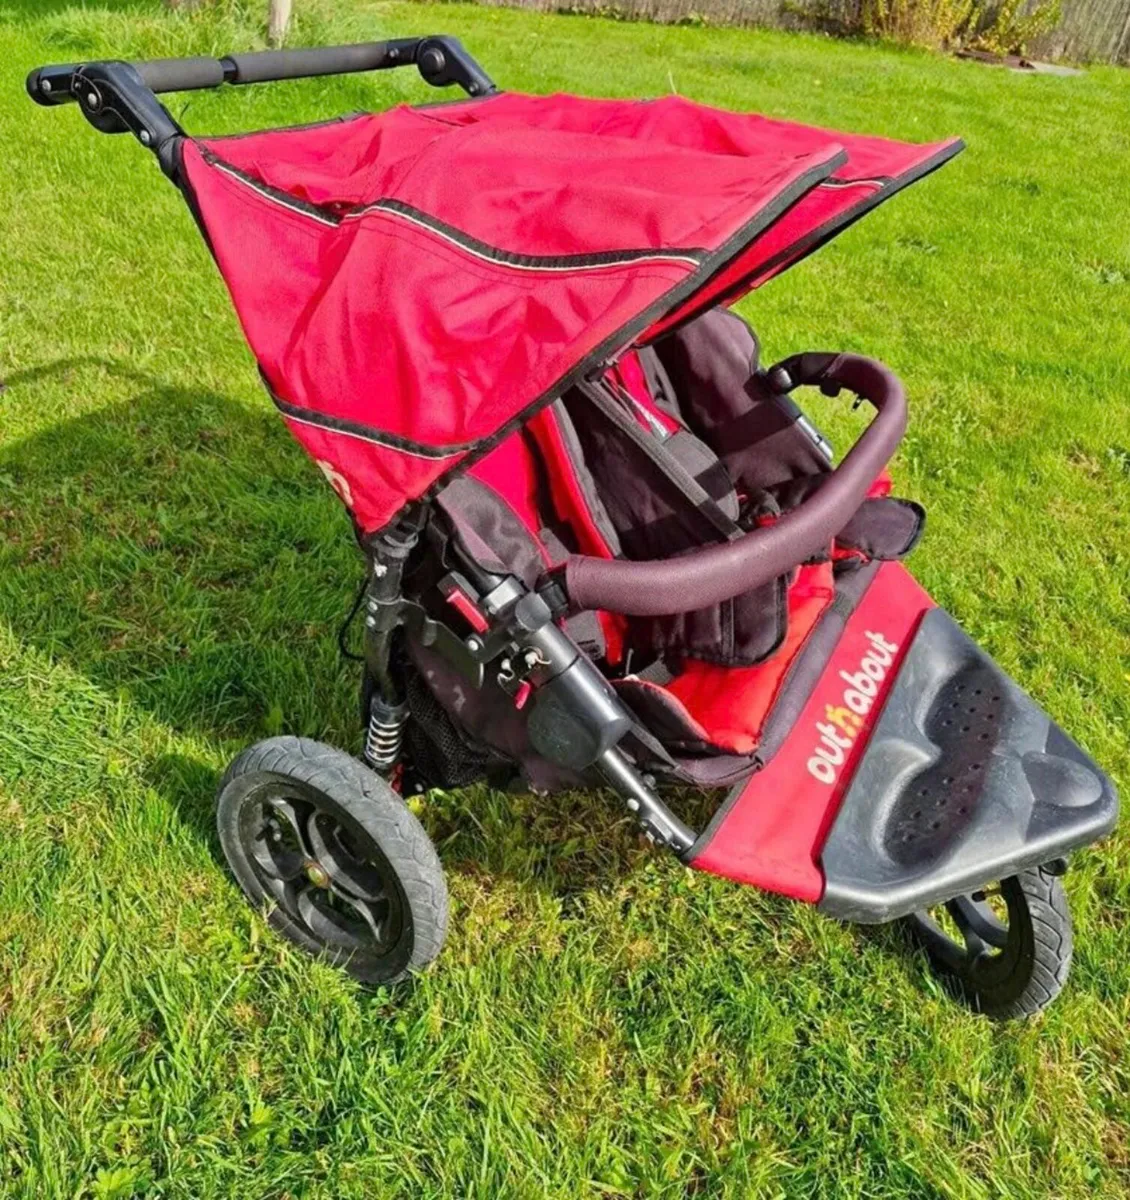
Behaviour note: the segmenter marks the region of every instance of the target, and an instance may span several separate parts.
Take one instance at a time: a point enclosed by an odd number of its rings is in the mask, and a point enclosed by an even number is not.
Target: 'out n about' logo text
[[[828,704],[825,708],[825,720],[815,725],[821,740],[806,763],[809,774],[819,782],[830,786],[834,783],[874,704],[881,684],[892,665],[898,645],[887,641],[882,634],[868,631],[864,635],[870,645],[860,661],[859,669],[853,673],[841,669],[838,676],[846,685],[839,705]]]
[[[342,473],[331,463],[325,460],[315,459],[316,464],[345,505],[352,510],[354,506],[354,501],[348,481]]]

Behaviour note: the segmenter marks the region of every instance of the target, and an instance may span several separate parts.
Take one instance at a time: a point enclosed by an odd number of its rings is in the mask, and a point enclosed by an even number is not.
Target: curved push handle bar
[[[229,54],[221,58],[202,57],[168,58],[127,63],[143,85],[155,94],[217,87],[225,83],[234,85],[380,70],[415,63],[426,81],[438,87],[458,83],[471,95],[487,94],[496,86],[456,38],[436,36],[324,47]],[[74,75],[100,63],[51,65],[36,68],[29,74],[26,86],[30,97],[43,106],[59,105],[82,97],[75,85]]]
[[[228,84],[243,84],[385,69],[414,64],[427,83],[439,87],[457,84],[472,97],[496,92],[495,84],[455,37],[433,36],[343,46],[230,54],[222,58],[157,59],[132,63],[116,60],[42,66],[31,71],[25,84],[30,97],[40,105],[53,106],[76,101],[88,121],[102,133],[132,132],[142,144],[155,151],[166,174],[174,173],[172,149],[184,132],[156,97],[158,93],[203,89]]]
[[[632,616],[653,617],[694,611],[722,602],[767,583],[826,548],[866,498],[868,490],[895,451],[906,429],[907,411],[904,388],[897,376],[880,362],[852,354],[800,354],[784,361],[769,371],[769,384],[782,392],[807,383],[833,393],[844,387],[873,404],[877,414],[838,466],[809,498],[770,526],[751,531],[736,541],[706,547],[669,559],[641,561],[610,560],[578,555],[569,556],[564,568],[564,584],[571,608],[605,610]]]

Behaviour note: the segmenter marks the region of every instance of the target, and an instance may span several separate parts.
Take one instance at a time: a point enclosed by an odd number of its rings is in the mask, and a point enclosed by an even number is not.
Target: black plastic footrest
[[[1117,798],[1110,780],[1062,730],[966,636],[947,613],[936,608],[924,616],[821,853],[826,886],[820,907],[831,915],[860,922],[882,922],[940,902],[1057,857],[1108,833],[1117,818]]]

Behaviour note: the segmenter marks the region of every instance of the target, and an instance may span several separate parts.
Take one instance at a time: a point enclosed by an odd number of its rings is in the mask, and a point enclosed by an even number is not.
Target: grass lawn
[[[268,406],[217,274],[183,204],[135,142],[96,135],[74,110],[41,111],[25,99],[23,74],[39,62],[225,51],[253,45],[261,2],[193,18],[164,13],[155,0],[0,0],[0,889],[0,1195],[15,1197],[563,1197],[603,1196],[1116,1197],[1130,1189],[1130,854],[1123,836],[1078,856],[1067,882],[1076,918],[1076,960],[1070,988],[1041,1021],[998,1028],[955,1007],[893,934],[840,927],[799,906],[688,872],[643,847],[604,796],[509,797],[478,790],[430,797],[419,810],[439,844],[454,899],[451,936],[437,969],[409,989],[371,995],[284,946],[245,905],[218,861],[210,807],[218,772],[250,740],[285,730],[356,748],[354,673],[338,661],[333,632],[357,582],[358,561],[336,500]],[[1128,788],[1126,731],[1130,723],[1130,354],[1130,73],[1098,68],[1078,78],[1025,77],[938,58],[800,36],[625,24],[470,7],[313,0],[299,4],[298,41],[329,42],[415,32],[458,33],[504,87],[652,96],[675,90],[700,101],[901,138],[966,137],[966,155],[743,304],[772,356],[815,346],[867,350],[901,370],[912,396],[912,430],[896,465],[897,486],[932,512],[913,567],[941,601]],[[219,133],[433,96],[408,72],[171,98],[189,129]]]

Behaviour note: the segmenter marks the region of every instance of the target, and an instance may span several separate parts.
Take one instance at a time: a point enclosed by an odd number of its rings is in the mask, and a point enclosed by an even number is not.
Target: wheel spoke
[[[307,834],[308,820],[294,801],[282,796],[275,795],[267,798],[264,806],[280,820],[285,822],[293,834],[302,855],[307,858],[314,857]]]
[[[335,869],[331,874],[335,892],[350,901],[355,901],[365,904],[378,904],[387,900],[388,894],[384,884],[378,879],[374,882],[356,877],[349,873]]]
[[[325,815],[315,812],[308,818],[307,835],[315,857],[330,877],[334,891],[349,901],[361,901],[375,904],[387,898],[386,888],[380,873],[370,864],[362,860],[345,844],[341,828]]]
[[[305,860],[301,855],[294,852],[280,851],[271,846],[269,837],[264,835],[260,838],[261,846],[258,852],[253,855],[253,859],[260,872],[271,880],[284,884],[289,883],[303,875],[305,867]]]
[[[296,879],[304,870],[307,854],[301,833],[299,815],[291,802],[273,795],[263,802],[259,812],[258,826],[251,834],[250,854],[257,869],[269,884],[279,883],[284,884]]]
[[[349,894],[335,887],[331,887],[333,894],[359,916],[369,930],[375,942],[379,947],[387,937],[388,912],[386,905],[372,903]]]
[[[967,967],[969,961],[966,948],[959,945],[943,931],[939,925],[925,912],[919,912],[915,914],[918,933],[926,950],[952,970],[959,973]]]
[[[985,903],[979,903],[966,896],[962,895],[949,902],[950,912],[969,945],[971,935],[976,939],[980,947],[980,953],[985,953],[985,944],[996,949],[1003,949],[1008,943],[1008,929]]]
[[[291,913],[297,916],[311,933],[320,939],[325,940],[327,917],[317,902],[319,890],[305,879],[295,885],[288,885],[287,894],[288,905]]]

